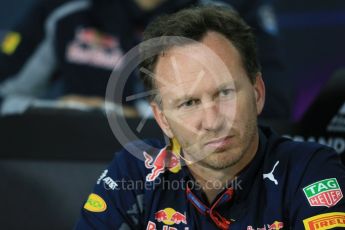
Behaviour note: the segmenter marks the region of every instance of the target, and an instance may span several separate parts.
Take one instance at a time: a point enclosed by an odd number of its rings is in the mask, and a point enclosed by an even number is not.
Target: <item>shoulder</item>
[[[145,164],[147,160],[147,156],[153,156],[157,154],[165,145],[159,141],[155,140],[145,140],[143,141],[138,141],[129,143],[125,145],[123,149],[115,153],[113,159],[108,168],[108,170],[116,174],[118,178],[125,179],[132,179],[145,181],[145,178],[149,171]]]
[[[267,138],[266,151],[262,167],[265,172],[270,172],[275,165],[277,165],[275,172],[276,176],[287,185],[289,186],[289,190],[293,191],[304,184],[318,180],[324,179],[330,177],[335,177],[338,175],[344,174],[344,167],[341,163],[340,157],[335,150],[327,146],[312,142],[299,142],[286,138],[271,133]]]
[[[325,163],[327,159],[332,158],[339,158],[339,157],[335,150],[327,146],[312,142],[298,142],[287,138],[281,137],[277,141],[272,147],[269,152],[267,156],[268,159],[272,158],[278,160],[285,165],[285,169],[288,169],[294,171],[304,171],[307,167],[311,167],[314,165],[321,165]]]
[[[327,146],[323,145],[313,142],[304,142],[294,141],[289,138],[279,136],[269,129],[262,129],[267,139],[267,143],[265,147],[265,163],[269,164],[278,160],[280,163],[285,165],[285,169],[296,170],[300,169],[302,170],[310,164],[322,164],[322,161],[330,157],[339,157],[335,151],[335,150]]]

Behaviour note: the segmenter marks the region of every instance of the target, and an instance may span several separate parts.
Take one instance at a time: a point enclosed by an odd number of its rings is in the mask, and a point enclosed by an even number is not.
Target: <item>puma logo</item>
[[[278,182],[274,177],[273,173],[276,167],[279,163],[279,161],[277,161],[274,166],[271,172],[266,174],[263,174],[263,179],[266,179],[267,178],[273,182],[274,182],[275,185],[278,185]]]

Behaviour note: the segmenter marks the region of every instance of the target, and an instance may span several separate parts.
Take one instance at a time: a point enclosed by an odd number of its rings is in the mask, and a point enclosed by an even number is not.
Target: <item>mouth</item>
[[[217,152],[222,151],[223,151],[229,148],[233,141],[233,136],[226,136],[224,137],[213,139],[210,141],[204,144],[204,145],[206,148]]]

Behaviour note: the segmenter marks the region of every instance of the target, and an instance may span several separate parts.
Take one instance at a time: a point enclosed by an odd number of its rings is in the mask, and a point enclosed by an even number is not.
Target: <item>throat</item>
[[[223,190],[224,192],[224,188],[220,189],[205,189],[203,190],[206,196],[207,200],[207,201],[210,205],[214,203],[216,199]]]
[[[235,178],[236,174],[232,173],[234,172],[229,172],[229,170],[222,170],[216,171],[206,168],[195,166],[189,166],[189,168],[197,184],[199,184],[203,191],[206,197],[209,204],[212,204],[218,195],[226,188],[231,187],[232,180]]]

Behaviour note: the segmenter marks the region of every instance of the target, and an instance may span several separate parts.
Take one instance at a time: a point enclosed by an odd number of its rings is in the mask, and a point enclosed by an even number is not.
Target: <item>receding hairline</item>
[[[246,70],[243,58],[240,51],[227,36],[222,33],[221,32],[210,29],[211,30],[206,30],[204,34],[201,36],[199,40],[192,40],[190,39],[186,40],[187,42],[180,45],[174,45],[168,46],[159,53],[153,67],[152,71],[154,75],[153,84],[153,89],[158,89],[157,86],[157,79],[156,81],[157,73],[157,66],[163,56],[170,55],[171,50],[183,48],[187,46],[195,44],[195,45],[200,44],[207,47],[210,51],[214,53],[220,60],[222,60],[228,70],[228,67],[224,61],[223,61],[221,56],[214,51],[214,50],[204,43],[205,39],[209,36],[213,34],[214,34],[213,38],[219,40],[219,38],[224,40],[227,46],[235,52],[239,59],[239,63],[238,63],[246,74],[247,75],[249,74]],[[250,76],[246,76],[247,78]],[[259,70],[258,73],[260,72]]]

